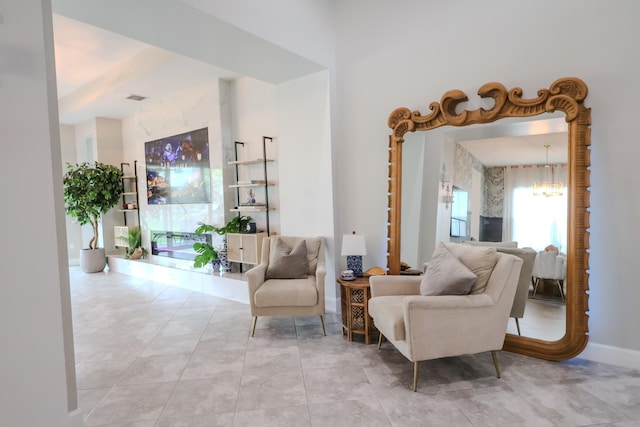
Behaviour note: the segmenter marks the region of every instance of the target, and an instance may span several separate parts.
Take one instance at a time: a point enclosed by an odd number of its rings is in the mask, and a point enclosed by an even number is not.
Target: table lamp
[[[343,235],[341,255],[347,257],[347,270],[353,270],[355,276],[359,277],[363,275],[362,266],[362,256],[367,254],[365,239],[363,235],[357,235],[355,231],[351,234],[345,234]]]

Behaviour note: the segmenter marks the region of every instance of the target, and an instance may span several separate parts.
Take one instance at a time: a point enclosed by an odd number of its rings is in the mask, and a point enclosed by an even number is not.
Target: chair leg
[[[536,278],[534,287],[532,297],[532,299],[534,299],[536,295],[537,289],[541,281],[541,279],[540,278]]]
[[[381,346],[383,338],[383,335],[380,331],[379,333],[378,346],[378,350],[382,349],[381,348]]]
[[[491,351],[492,356],[496,373],[497,378],[501,378],[500,367],[499,369],[499,364],[496,351]]]
[[[565,303],[565,298],[563,286],[563,280],[558,280],[558,286],[563,303],[564,301]]]
[[[413,391],[416,392],[417,390],[418,376],[419,366],[419,362],[415,360],[414,365],[413,385]]]
[[[252,324],[251,337],[255,336],[254,335],[257,321],[257,316],[255,316],[254,315]]]
[[[516,317],[514,317],[517,329],[517,332],[520,337],[521,333],[521,332],[519,324],[519,319]]]
[[[323,332],[323,336],[326,336],[326,332],[324,323],[323,318],[322,314],[321,316],[320,314],[320,320]]]

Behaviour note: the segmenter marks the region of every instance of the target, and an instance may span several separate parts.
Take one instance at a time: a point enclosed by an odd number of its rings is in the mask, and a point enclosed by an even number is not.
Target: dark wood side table
[[[368,312],[368,301],[371,297],[371,295],[368,277],[359,277],[352,281],[345,280],[340,277],[337,280],[341,288],[341,306],[343,333],[347,333],[349,342],[353,340],[353,333],[364,335],[365,343],[370,345],[370,335],[373,333],[378,333]]]

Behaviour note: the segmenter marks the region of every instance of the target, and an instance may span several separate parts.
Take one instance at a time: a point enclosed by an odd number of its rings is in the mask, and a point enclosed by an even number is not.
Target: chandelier
[[[563,184],[555,181],[555,165],[549,165],[549,151],[550,145],[544,145],[546,152],[546,162],[544,168],[544,177],[542,182],[533,182],[533,195],[537,196],[554,197],[563,195]]]

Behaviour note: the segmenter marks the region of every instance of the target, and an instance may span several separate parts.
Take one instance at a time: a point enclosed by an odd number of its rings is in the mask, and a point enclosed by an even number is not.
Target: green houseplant
[[[244,232],[252,218],[249,216],[235,216],[222,227],[217,227],[207,224],[201,222],[194,232],[199,235],[211,232],[214,232],[220,236],[224,236],[228,233]],[[194,243],[193,248],[198,254],[194,259],[194,267],[199,268],[203,267],[210,262],[223,258],[226,262],[226,238],[223,244],[223,248],[218,250],[211,244],[207,242],[198,242]],[[221,269],[224,267],[221,264]]]
[[[125,259],[138,259],[147,255],[147,250],[142,247],[142,233],[140,227],[128,227],[128,233],[126,237],[120,237],[121,240],[127,243],[127,249],[125,255]]]
[[[119,203],[119,198],[123,191],[121,179],[123,175],[122,171],[116,167],[98,162],[91,163],[84,162],[79,164],[73,164],[67,163],[67,171],[63,179],[65,208],[66,214],[72,217],[81,225],[91,224],[93,234],[88,244],[88,250],[80,250],[80,261],[83,271],[88,272],[102,271],[107,262],[103,249],[98,248],[99,236],[99,218]],[[95,263],[90,260],[96,257]]]

